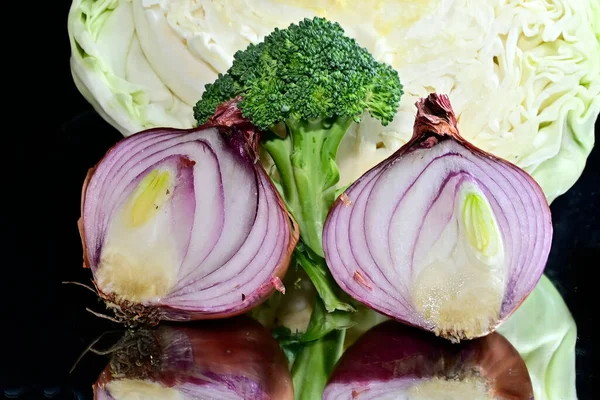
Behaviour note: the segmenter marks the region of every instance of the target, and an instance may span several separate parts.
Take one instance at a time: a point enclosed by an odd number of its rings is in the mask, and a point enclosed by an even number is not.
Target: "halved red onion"
[[[286,358],[275,339],[257,322],[244,316],[224,320],[196,322],[189,326],[175,326],[163,324],[156,329],[142,329],[127,332],[121,341],[116,345],[109,364],[94,385],[94,400],[119,400],[140,399],[151,400],[220,399],[293,400],[293,385]]]
[[[115,312],[118,318],[130,324],[146,323],[153,324],[160,320],[181,320],[217,318],[244,313],[267,298],[275,290],[284,290],[281,280],[285,273],[299,234],[295,223],[258,159],[258,132],[242,117],[234,100],[221,106],[208,123],[195,129],[152,129],[127,137],[115,145],[89,174],[83,187],[82,216],[79,222],[84,251],[84,265],[91,268],[98,293]]]
[[[366,173],[347,189],[334,204],[325,223],[323,241],[326,259],[334,277],[343,290],[359,301],[397,320],[432,331],[453,341],[482,336],[494,330],[517,308],[533,289],[542,275],[551,246],[552,228],[550,211],[542,190],[530,175],[513,164],[478,149],[459,135],[456,119],[447,96],[434,93],[418,102],[413,138],[394,154]]]
[[[390,320],[374,327],[361,336],[340,358],[324,391],[323,400],[347,399],[366,400],[372,399],[423,400],[446,399],[511,400],[533,400],[533,389],[526,365],[516,349],[501,334],[493,333],[481,338],[455,344],[422,330]]]

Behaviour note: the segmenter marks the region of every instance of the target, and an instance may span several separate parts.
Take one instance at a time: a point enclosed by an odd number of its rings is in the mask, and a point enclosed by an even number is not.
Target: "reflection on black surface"
[[[327,400],[392,398],[405,399],[486,399],[507,400],[533,400],[533,388],[525,362],[509,341],[497,333],[455,344],[424,330],[408,326],[395,321],[386,321],[368,330],[352,345],[347,349],[338,362],[325,390],[323,398]]]
[[[5,385],[0,378],[0,398],[16,399],[133,400],[180,400],[214,398],[222,399],[293,400],[293,386],[286,357],[268,330],[251,318],[242,316],[222,320],[193,322],[182,324],[171,324],[163,323],[154,329],[122,330],[107,330],[78,348],[84,352],[78,357],[66,358],[64,352],[61,359],[49,360],[42,357],[36,360],[27,359],[33,370],[43,366],[50,381],[59,381],[54,376],[68,374],[67,384],[50,385],[32,384],[16,384],[10,379],[10,385]],[[60,355],[60,349],[46,349]],[[31,378],[37,380],[35,373]]]
[[[246,317],[239,317],[231,319],[181,325],[163,325],[151,330],[127,331],[118,343],[108,350],[111,355],[111,360],[94,385],[94,398],[100,400],[157,399],[171,399],[175,400],[211,398],[228,399],[284,400],[293,398],[292,382],[285,356],[270,333],[254,320]]]
[[[3,391],[4,398],[9,399],[70,399],[85,400],[86,398],[79,390],[71,388],[62,388],[59,386],[46,387],[30,386],[31,387],[8,388]]]

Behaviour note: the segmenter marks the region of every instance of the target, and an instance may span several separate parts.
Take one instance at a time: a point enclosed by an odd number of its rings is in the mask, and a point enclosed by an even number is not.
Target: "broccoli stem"
[[[299,209],[299,203],[298,192],[296,187],[293,169],[290,160],[292,149],[292,141],[289,135],[284,138],[280,138],[274,134],[262,141],[262,146],[272,158],[278,173],[279,177],[271,176],[272,180],[276,183],[279,188],[284,201],[290,212],[298,222],[297,213]]]
[[[311,121],[299,120],[290,118],[285,121],[287,129],[287,135],[284,139],[274,135],[263,141],[263,147],[269,153],[279,173],[278,182],[281,186],[285,203],[299,225],[300,233],[304,243],[316,254],[323,257],[322,236],[323,225],[327,215],[336,197],[335,187],[339,180],[339,170],[335,161],[338,148],[343,137],[354,120],[348,117],[339,117],[330,119],[319,119]]]
[[[312,400],[321,398],[327,382],[337,362],[342,355],[346,331],[345,329],[331,329],[324,335],[313,341],[307,342],[299,353],[297,354],[291,371],[293,380],[295,399],[302,400]],[[307,331],[311,331],[315,326],[322,325],[322,322],[327,314],[319,298],[316,298],[316,302]]]
[[[304,270],[309,277],[324,304],[326,310],[331,313],[337,310],[354,312],[355,308],[350,304],[342,300],[345,294],[338,286],[333,277],[326,264],[325,259],[315,254],[311,250],[300,243],[295,250],[294,255],[295,260]]]

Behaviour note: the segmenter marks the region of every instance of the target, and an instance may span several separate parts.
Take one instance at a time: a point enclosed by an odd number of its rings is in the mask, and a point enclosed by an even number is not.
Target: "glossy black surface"
[[[89,281],[90,271],[82,269],[82,251],[76,223],[79,216],[81,186],[87,171],[121,135],[94,113],[72,84],[68,62],[69,52],[66,18],[70,1],[58,1],[35,11],[41,22],[36,28],[39,42],[36,51],[21,49],[25,53],[16,58],[15,71],[6,78],[5,85],[23,83],[16,94],[7,90],[5,95],[13,106],[5,110],[4,124],[14,123],[15,128],[5,127],[3,136],[15,135],[19,143],[14,151],[12,144],[5,144],[9,165],[4,170],[3,200],[5,204],[3,254],[0,270],[2,301],[0,308],[0,324],[4,347],[0,355],[0,399],[8,389],[22,398],[91,398],[91,386],[107,363],[107,358],[90,354],[84,357],[73,372],[68,372],[82,351],[105,330],[115,328],[111,323],[93,316],[84,308],[103,309],[94,294],[80,287],[61,284],[62,281]],[[574,187],[552,204],[554,240],[546,273],[557,286],[574,316],[578,327],[577,358],[577,385],[579,399],[591,399],[595,380],[593,343],[597,333],[592,326],[600,285],[595,279],[600,262],[600,149],[595,148],[581,177]],[[38,52],[49,46],[47,55]],[[25,65],[36,69],[32,72],[25,70]],[[600,130],[596,122],[596,137]]]

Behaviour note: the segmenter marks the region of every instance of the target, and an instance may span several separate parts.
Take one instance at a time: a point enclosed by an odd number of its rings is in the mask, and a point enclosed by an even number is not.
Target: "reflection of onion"
[[[231,399],[284,400],[293,399],[293,387],[286,359],[278,344],[268,331],[255,321],[244,316],[225,320],[201,322],[186,326],[162,325],[154,330],[141,329],[133,333],[127,333],[117,346],[110,363],[94,385],[94,398],[98,400],[161,399],[169,400],[198,399]]]
[[[415,121],[413,138],[393,155],[366,173],[347,189],[334,204],[327,218],[323,234],[323,242],[326,259],[334,277],[343,289],[356,299],[380,312],[396,319],[434,332],[451,340],[478,337],[495,330],[521,303],[533,289],[541,276],[549,253],[552,235],[551,217],[547,201],[539,186],[528,174],[514,165],[476,148],[459,135],[456,119],[447,96],[432,94],[417,103],[418,112]]]
[[[221,106],[211,120],[203,126],[192,130],[156,129],[142,132],[124,139],[112,148],[89,175],[83,190],[81,232],[85,253],[85,264],[92,269],[95,284],[101,296],[128,323],[139,322],[156,323],[159,319],[174,320],[215,318],[243,313],[260,303],[275,289],[284,291],[281,281],[298,238],[298,232],[274,186],[257,160],[258,132],[242,118],[234,100]]]
[[[407,326],[394,321],[387,321],[369,330],[346,351],[338,363],[324,393],[323,400],[350,399],[364,400],[384,398],[388,399],[453,399],[526,400],[533,399],[533,389],[525,363],[514,347],[501,334],[493,333],[481,338],[454,344],[420,329]]]

